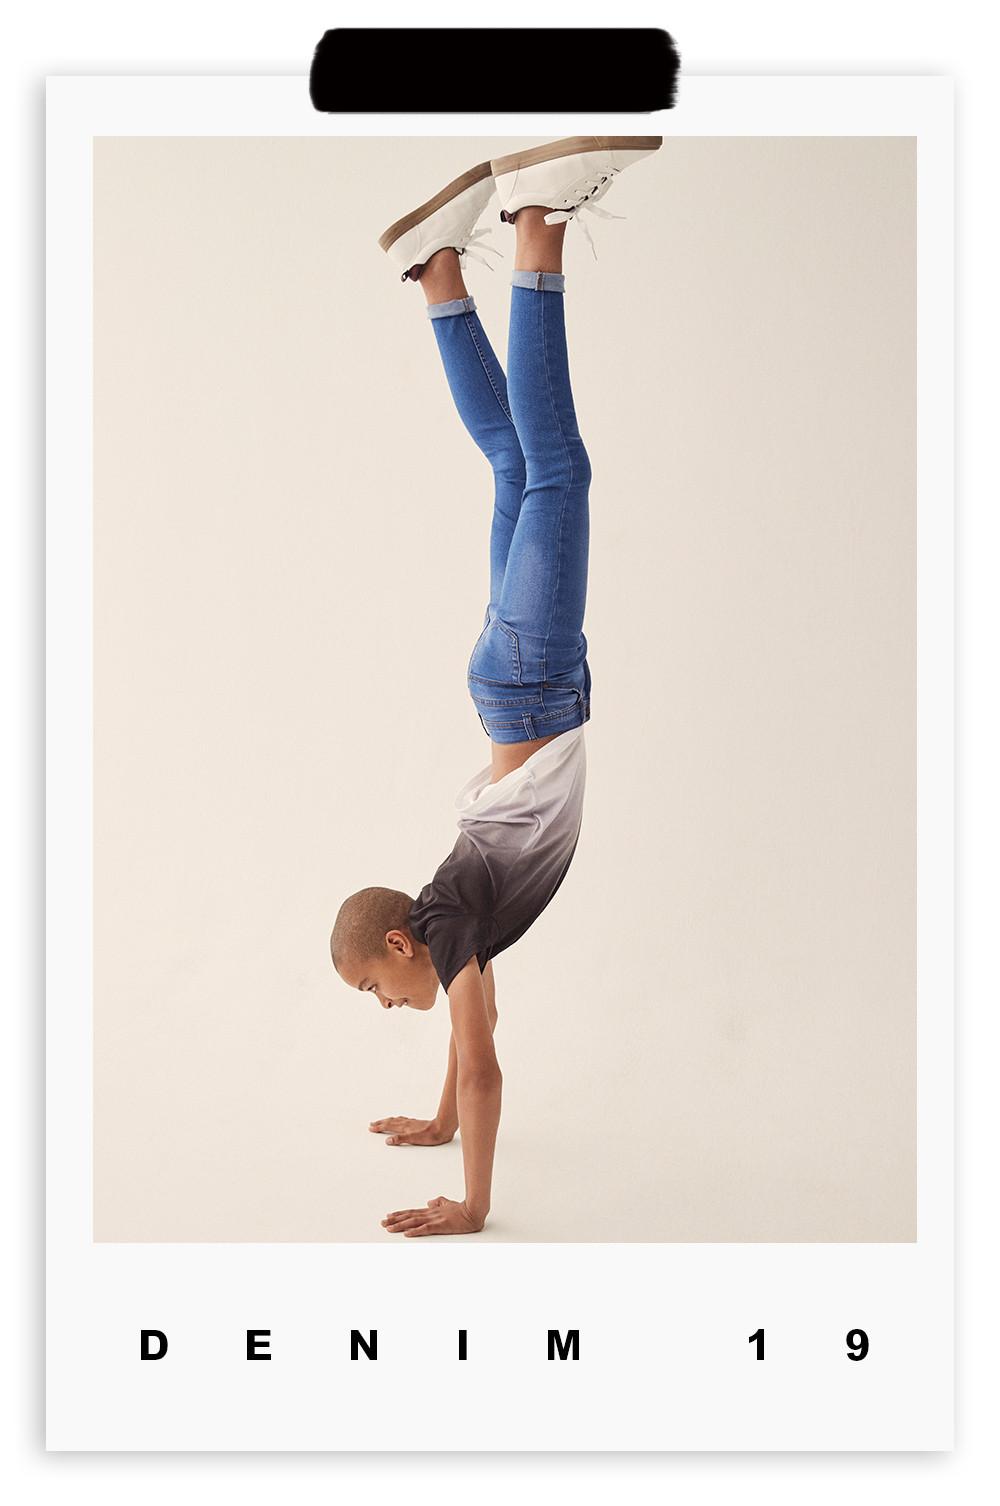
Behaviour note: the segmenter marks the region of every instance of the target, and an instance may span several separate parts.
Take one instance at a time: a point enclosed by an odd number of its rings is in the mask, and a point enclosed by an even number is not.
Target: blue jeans
[[[507,377],[489,343],[471,296],[427,305],[452,395],[463,424],[494,470],[494,505],[490,537],[490,595],[481,633],[468,662],[468,688],[483,727],[494,742],[513,743],[567,731],[589,719],[591,680],[583,625],[588,575],[590,462],[579,432],[570,384],[564,315],[564,273],[517,271],[512,272]]]

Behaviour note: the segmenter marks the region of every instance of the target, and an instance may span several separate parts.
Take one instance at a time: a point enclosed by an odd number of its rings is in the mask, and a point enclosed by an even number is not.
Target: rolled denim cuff
[[[541,291],[565,292],[565,274],[548,271],[514,270],[511,275],[511,285]]]
[[[446,317],[463,313],[475,311],[476,307],[474,297],[470,296],[426,305],[426,312],[429,318]]]

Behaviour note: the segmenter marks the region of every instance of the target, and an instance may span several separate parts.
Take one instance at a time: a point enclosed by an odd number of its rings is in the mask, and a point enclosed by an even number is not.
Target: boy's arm
[[[477,959],[473,956],[452,982],[449,993],[454,1042],[457,1055],[457,1078],[456,1099],[462,1139],[465,1180],[465,1207],[469,1216],[482,1228],[489,1210],[495,1142],[501,1110],[502,1076],[495,1052],[492,1027],[486,1000],[486,990]]]
[[[456,1093],[457,1089],[458,1059],[453,1028],[450,1039],[448,1062],[445,1081],[437,1113],[433,1122],[438,1132],[451,1138],[458,1128],[459,1120]],[[495,982],[491,959],[483,970],[482,977],[487,1010],[491,1031],[495,1031],[498,1016],[496,1007]]]
[[[495,1143],[501,1108],[502,1078],[494,1048],[492,1026],[486,1000],[486,986],[475,955],[454,978],[448,991],[457,1064],[456,1098],[462,1141],[465,1176],[465,1199],[460,1203],[443,1196],[431,1199],[425,1208],[397,1210],[382,1221],[388,1232],[400,1232],[409,1237],[430,1234],[474,1233],[483,1228],[489,1211]]]
[[[369,1123],[369,1132],[386,1135],[386,1144],[394,1146],[437,1146],[451,1142],[457,1130],[459,1122],[457,1099],[458,1059],[453,1029],[450,1038],[446,1076],[437,1112],[431,1120],[397,1116],[374,1120]],[[497,1015],[495,999],[495,983],[491,959],[482,973],[484,994],[491,1030],[495,1030]]]

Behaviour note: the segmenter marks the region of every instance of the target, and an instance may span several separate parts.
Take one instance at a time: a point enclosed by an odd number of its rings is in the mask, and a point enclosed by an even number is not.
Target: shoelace
[[[458,248],[460,260],[467,256],[480,262],[492,271],[496,269],[483,256],[479,255],[479,249],[485,250],[493,254],[503,257],[504,253],[492,245],[485,245],[477,249],[470,249],[471,243],[480,239],[490,233],[489,227],[483,226],[469,235],[464,246]]]
[[[623,220],[626,216],[616,214],[600,208],[596,205],[584,202],[568,210],[552,211],[544,216],[545,223],[552,224],[573,220],[584,233],[591,247],[595,259],[598,259],[595,244],[586,223],[577,218],[581,210],[585,210],[602,218],[609,219],[619,218]]]
[[[617,218],[625,220],[626,216],[614,214],[597,206],[591,199],[602,197],[613,180],[615,173],[615,168],[606,174],[601,174],[589,180],[590,186],[581,201],[568,210],[553,210],[544,216],[545,223],[552,224],[567,222],[573,220],[583,231],[590,245],[595,259],[597,259],[596,247],[588,227],[585,222],[577,218],[581,211],[585,210],[602,218],[609,219]]]
[[[479,240],[484,236],[490,233],[489,227],[483,226],[466,236],[464,244],[453,248],[458,251],[460,262],[467,256],[479,261],[491,270],[495,270],[491,264],[474,249],[470,250],[470,243]],[[407,281],[414,273],[416,268],[405,268],[401,275],[401,281]],[[485,250],[502,257],[504,253],[497,248],[485,244],[481,249]],[[412,279],[418,280],[419,272]],[[414,267],[423,267],[418,262]]]

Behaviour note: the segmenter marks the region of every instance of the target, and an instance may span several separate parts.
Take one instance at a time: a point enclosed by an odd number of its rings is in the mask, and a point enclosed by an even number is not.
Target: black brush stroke
[[[589,111],[640,113],[674,107],[680,59],[671,36],[661,28],[342,28],[327,30],[316,47],[309,75],[310,98],[316,110],[328,113],[531,113]]]

